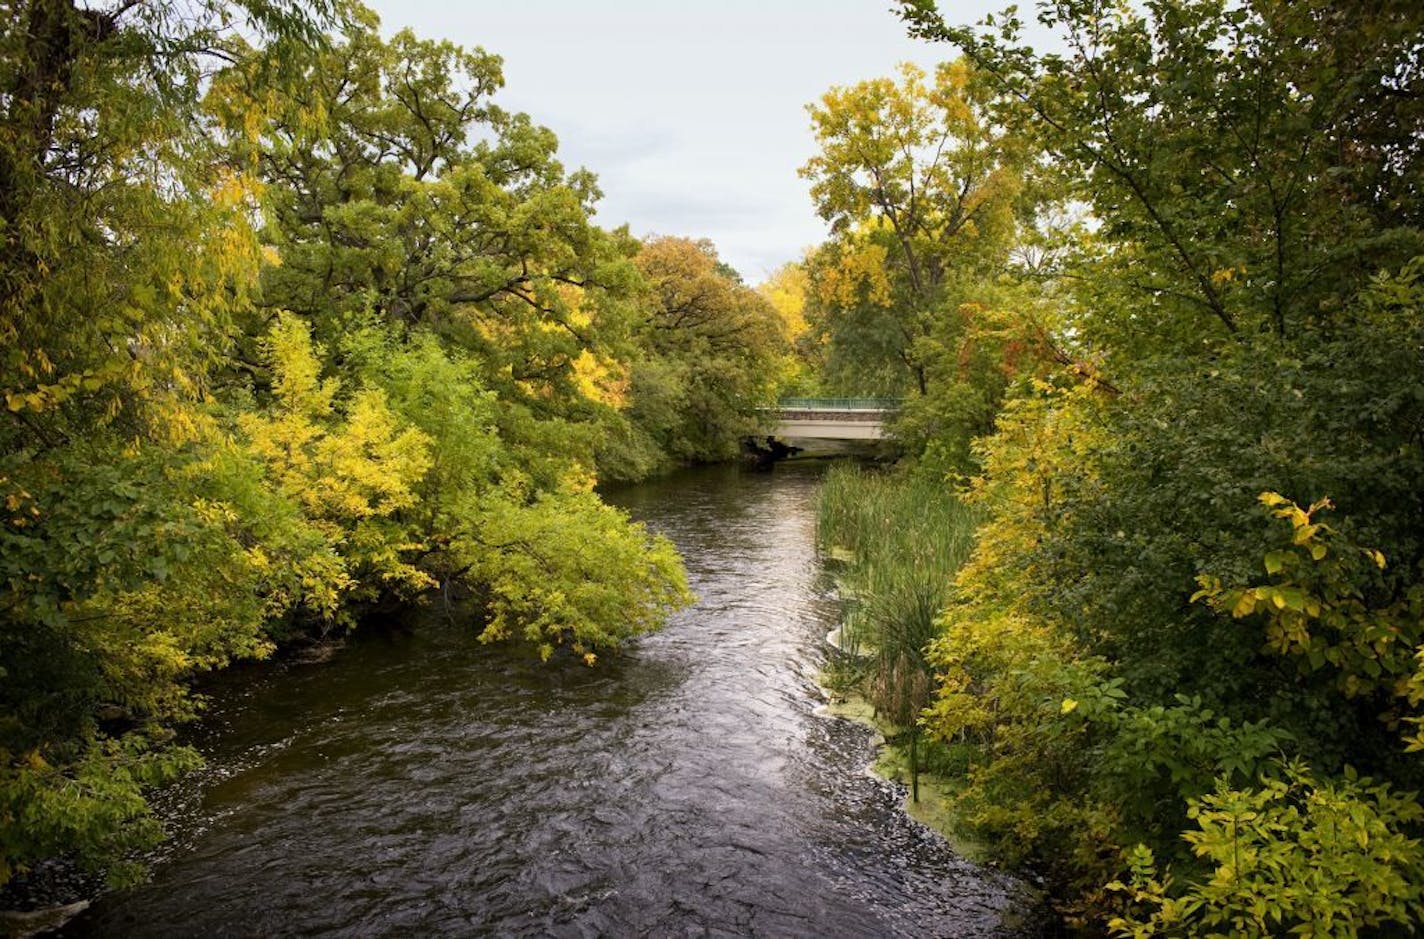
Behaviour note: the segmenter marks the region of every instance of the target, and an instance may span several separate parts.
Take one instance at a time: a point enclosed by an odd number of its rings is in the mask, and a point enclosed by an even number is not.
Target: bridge
[[[776,419],[772,431],[773,437],[796,440],[881,440],[884,436],[884,422],[900,407],[897,399],[877,398],[848,398],[783,398],[773,410]]]

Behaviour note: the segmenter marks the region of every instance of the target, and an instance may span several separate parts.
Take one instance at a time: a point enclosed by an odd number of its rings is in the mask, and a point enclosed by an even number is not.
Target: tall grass
[[[919,478],[864,470],[852,464],[831,469],[819,497],[817,538],[822,550],[846,560],[843,591],[851,598],[844,638],[858,648],[878,648],[885,643],[922,646],[933,634],[933,620],[946,603],[951,579],[972,551],[979,513],[959,501],[947,485]]]
[[[846,562],[841,579],[847,607],[840,647],[859,663],[846,678],[865,695],[880,716],[908,733],[913,796],[918,802],[918,713],[928,704],[933,684],[924,649],[935,635],[937,616],[947,603],[954,574],[970,555],[979,516],[957,499],[948,486],[920,478],[866,471],[852,465],[833,467],[822,489],[818,510],[818,542],[823,551]]]

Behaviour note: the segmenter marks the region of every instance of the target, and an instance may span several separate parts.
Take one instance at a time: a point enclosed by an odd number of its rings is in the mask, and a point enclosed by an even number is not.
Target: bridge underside
[[[746,438],[743,442],[744,453],[761,467],[768,467],[781,460],[800,454],[808,456],[830,456],[865,449],[865,444],[872,444],[885,438],[884,425],[887,411],[883,409],[782,407],[777,410],[775,422],[770,425],[770,434]]]
[[[776,438],[787,440],[879,440],[884,438],[883,422],[879,420],[843,420],[818,418],[801,420],[787,419],[779,420],[772,433]]]

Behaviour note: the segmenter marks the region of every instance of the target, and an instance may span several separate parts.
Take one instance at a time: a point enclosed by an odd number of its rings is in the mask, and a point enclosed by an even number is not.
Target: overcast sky
[[[597,174],[604,194],[596,220],[608,228],[627,222],[636,236],[655,233],[712,238],[723,257],[753,284],[822,239],[825,230],[796,171],[815,151],[805,107],[829,88],[889,74],[906,59],[930,67],[950,55],[946,47],[912,41],[886,0],[370,0],[387,34],[408,26],[423,38],[446,38],[465,46],[480,46],[503,57],[507,85],[497,99],[505,108],[527,112],[558,135],[562,160],[568,168],[583,166]],[[1009,0],[942,0],[941,8],[957,22],[975,22]]]

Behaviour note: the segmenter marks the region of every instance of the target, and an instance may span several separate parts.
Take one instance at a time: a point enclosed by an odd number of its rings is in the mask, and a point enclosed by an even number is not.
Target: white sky
[[[753,284],[823,239],[825,229],[796,170],[816,151],[805,107],[830,88],[893,73],[897,63],[910,60],[928,68],[952,54],[948,48],[911,40],[885,0],[385,0],[366,0],[380,16],[385,34],[410,26],[422,38],[444,38],[468,47],[480,46],[503,57],[506,86],[496,100],[507,109],[524,111],[557,134],[565,167],[586,167],[598,176],[604,195],[596,220],[608,228],[627,222],[635,235],[664,234],[712,238],[723,258]],[[941,10],[953,22],[975,22],[1011,0],[941,0]]]

